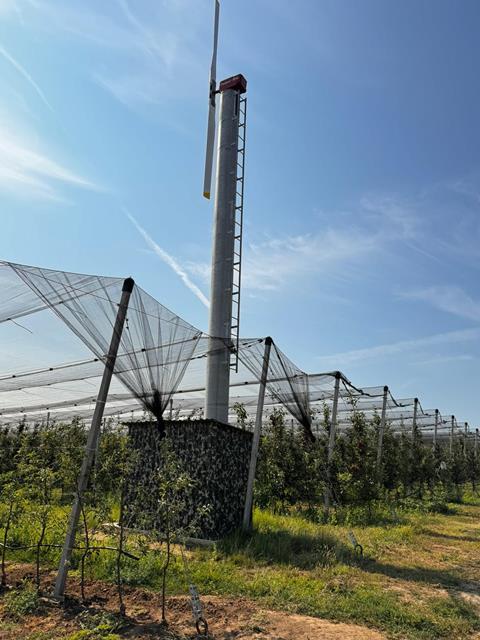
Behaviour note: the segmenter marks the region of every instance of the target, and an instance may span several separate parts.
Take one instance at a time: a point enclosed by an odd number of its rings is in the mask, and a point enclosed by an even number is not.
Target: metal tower
[[[209,330],[209,350],[207,358],[205,417],[226,423],[228,419],[230,368],[238,369],[238,350],[240,319],[240,298],[241,276],[246,125],[246,80],[241,74],[222,80],[217,91],[216,73],[220,3],[215,0],[213,51],[210,71],[208,123],[203,195],[210,200],[216,123],[216,96],[220,95],[215,189]]]
[[[207,363],[206,399],[205,414],[207,419],[215,419],[221,422],[227,422],[228,416],[229,388],[232,347],[238,342],[243,208],[243,181],[245,126],[245,98],[242,97],[246,90],[246,80],[241,74],[220,82],[219,90],[220,98],[214,214],[209,330],[210,342]]]

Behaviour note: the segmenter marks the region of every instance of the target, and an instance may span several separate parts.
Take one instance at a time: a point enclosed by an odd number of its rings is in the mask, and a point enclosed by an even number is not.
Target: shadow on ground
[[[240,554],[258,561],[263,561],[267,563],[286,565],[302,569],[310,569],[320,566],[329,566],[338,562],[353,563],[359,560],[352,547],[347,546],[334,537],[324,534],[317,536],[305,534],[295,534],[286,530],[278,530],[274,531],[256,531],[249,535],[238,531],[224,540],[219,545],[219,549],[228,556]]]

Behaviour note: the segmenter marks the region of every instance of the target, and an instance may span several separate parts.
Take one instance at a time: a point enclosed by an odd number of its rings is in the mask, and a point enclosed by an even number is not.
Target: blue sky
[[[341,369],[356,385],[389,385],[397,397],[419,396],[425,408],[437,408],[477,426],[480,346],[480,291],[478,286],[480,247],[480,81],[478,77],[480,10],[478,1],[306,0],[222,0],[219,78],[243,72],[249,83],[245,247],[242,335],[272,335],[284,351],[307,372]],[[2,206],[0,258],[65,270],[135,277],[141,286],[192,323],[206,330],[212,206],[201,197],[213,4],[210,0],[107,0],[98,1],[0,0],[0,195]]]

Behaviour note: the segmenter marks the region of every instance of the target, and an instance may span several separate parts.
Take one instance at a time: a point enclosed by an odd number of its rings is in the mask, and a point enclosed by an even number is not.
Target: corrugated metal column
[[[327,457],[327,471],[326,486],[324,494],[324,505],[326,514],[327,516],[331,502],[331,467],[334,453],[337,423],[338,405],[341,375],[340,372],[336,372],[335,377],[335,382],[333,400],[332,410],[329,433]]]
[[[262,370],[256,412],[256,417],[252,445],[246,496],[243,519],[243,527],[245,531],[251,529],[252,521],[253,491],[261,432],[266,385],[268,378],[268,374],[272,339],[268,336],[265,340],[265,346]]]
[[[382,410],[378,436],[377,455],[377,462],[376,462],[378,478],[381,480],[381,464],[383,449],[383,439],[385,427],[386,419],[386,415],[388,396],[388,386],[385,386],[384,388]]]
[[[224,423],[228,421],[229,384],[230,378],[230,350],[232,315],[232,298],[235,226],[235,206],[237,177],[239,107],[240,92],[234,89],[228,89],[220,92],[220,108],[217,161],[212,260],[210,313],[209,318],[209,352],[207,356],[205,415],[207,419],[214,419]]]
[[[77,490],[72,507],[65,540],[60,561],[55,585],[54,596],[59,600],[63,600],[69,565],[75,542],[77,528],[81,512],[82,499],[87,486],[99,438],[103,415],[123,330],[130,298],[134,285],[133,279],[129,278],[124,281],[121,298],[117,313],[103,375],[87,440],[85,452],[77,484]]]

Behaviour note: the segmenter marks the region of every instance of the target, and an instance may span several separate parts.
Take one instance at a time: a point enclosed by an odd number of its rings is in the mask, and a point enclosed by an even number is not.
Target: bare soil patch
[[[385,636],[378,632],[362,626],[332,622],[312,617],[266,610],[251,601],[241,598],[226,598],[207,596],[202,598],[211,640],[348,640],[384,640]],[[115,586],[101,581],[87,581],[86,586],[86,603],[80,602],[80,587],[78,579],[70,578],[68,586],[69,597],[65,609],[49,603],[46,599],[42,603],[42,609],[38,614],[25,617],[22,621],[11,624],[6,620],[0,597],[0,619],[4,624],[0,629],[0,640],[22,640],[41,632],[48,634],[48,638],[65,638],[82,628],[82,621],[86,614],[93,616],[102,612],[116,613],[118,609],[118,599]],[[168,628],[161,624],[159,597],[153,592],[138,588],[126,587],[124,599],[127,615],[120,629],[116,631],[121,637],[131,640],[144,640],[163,639],[180,640],[197,638],[192,619],[189,599],[185,597],[170,597],[167,606]],[[32,566],[23,564],[9,567],[9,582],[14,585],[34,575]],[[45,594],[52,592],[54,574],[50,570],[42,573],[42,589]]]

